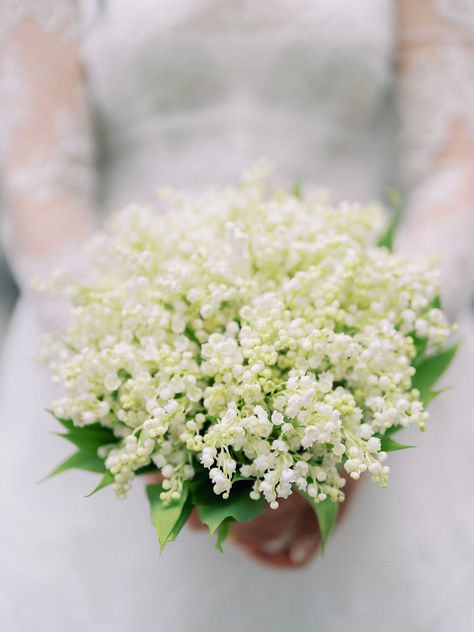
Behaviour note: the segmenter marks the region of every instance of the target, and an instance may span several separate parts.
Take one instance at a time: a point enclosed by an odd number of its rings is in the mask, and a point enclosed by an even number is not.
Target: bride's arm
[[[472,244],[474,240],[474,3],[463,0],[399,0],[397,68],[398,72],[405,169],[410,193],[406,220],[398,239],[398,245],[401,250],[439,252],[442,257],[442,277],[443,293],[449,309],[455,311],[462,307],[463,302],[471,299],[474,286],[474,258]]]
[[[5,210],[5,229],[9,259],[20,281],[27,285],[30,272],[47,258],[53,259],[65,244],[78,240],[91,230],[92,218],[88,204],[91,174],[91,146],[82,70],[77,48],[75,3],[71,0],[19,0],[15,2],[0,0],[2,23],[0,27],[0,129],[2,206]]]

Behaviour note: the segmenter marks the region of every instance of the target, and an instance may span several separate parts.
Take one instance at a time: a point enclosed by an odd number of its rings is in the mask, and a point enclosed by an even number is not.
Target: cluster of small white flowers
[[[52,406],[55,414],[80,426],[97,422],[113,429],[120,442],[102,450],[119,496],[125,495],[137,470],[154,464],[164,478],[164,501],[179,497],[184,482],[194,477],[197,468],[207,468],[215,493],[227,498],[235,480],[252,479],[251,498],[263,496],[273,508],[297,488],[317,500],[343,501],[344,472],[356,480],[367,470],[374,480],[385,486],[389,470],[379,437],[394,425],[426,424],[427,415],[412,384],[415,337],[426,338],[432,349],[443,344],[450,330],[441,311],[432,306],[439,292],[438,273],[431,262],[411,261],[374,245],[384,219],[381,210],[374,205],[334,204],[319,192],[301,199],[280,189],[268,194],[265,174],[258,171],[245,175],[239,187],[193,196],[167,191],[162,194],[172,209],[162,215],[145,208],[131,207],[111,218],[92,250],[90,281],[70,284],[66,292],[74,301],[68,330],[51,343],[48,351],[55,379],[64,386],[65,396]]]

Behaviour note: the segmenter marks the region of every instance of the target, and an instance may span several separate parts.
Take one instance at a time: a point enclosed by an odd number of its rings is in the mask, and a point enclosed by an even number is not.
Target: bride
[[[0,0],[0,138],[5,242],[22,293],[6,339],[0,386],[1,477],[0,564],[0,625],[7,631],[202,630],[356,630],[465,631],[474,619],[473,584],[472,425],[471,380],[474,369],[473,321],[468,308],[473,289],[474,185],[474,4],[469,0],[240,0],[81,0]],[[70,474],[39,486],[35,483],[67,452],[63,444],[47,432],[56,428],[43,410],[53,396],[46,376],[31,367],[41,329],[53,326],[57,313],[29,293],[29,278],[56,262],[76,266],[77,244],[93,230],[97,216],[131,201],[150,201],[158,184],[195,188],[232,182],[261,155],[277,163],[277,180],[328,185],[338,197],[365,200],[381,196],[385,187],[404,188],[408,214],[397,245],[407,251],[435,250],[443,254],[443,300],[462,325],[464,345],[447,381],[457,387],[435,402],[427,435],[410,437],[420,448],[393,458],[393,474],[387,491],[363,485],[323,557],[314,557],[319,539],[302,501],[296,501],[280,514],[276,535],[265,521],[236,533],[221,557],[205,533],[189,530],[159,558],[144,494],[139,485],[122,505],[107,490],[87,500],[82,497],[90,486],[85,474]]]

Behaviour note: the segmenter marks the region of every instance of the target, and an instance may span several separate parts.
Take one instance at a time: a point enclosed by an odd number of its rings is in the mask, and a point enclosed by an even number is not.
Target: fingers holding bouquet
[[[249,522],[234,523],[230,528],[229,539],[245,553],[255,560],[267,566],[282,568],[298,568],[307,565],[316,555],[321,547],[321,535],[316,514],[308,501],[301,495],[296,492],[279,503],[279,507],[275,511],[267,505],[262,515]],[[345,489],[345,501],[339,512],[337,524],[341,521],[349,506],[355,490],[355,483],[348,477]],[[200,520],[198,510],[194,509],[188,520],[188,526],[195,530],[207,530],[206,525]]]

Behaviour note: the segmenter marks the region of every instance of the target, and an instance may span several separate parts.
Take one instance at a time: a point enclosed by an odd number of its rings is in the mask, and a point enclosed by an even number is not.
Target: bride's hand
[[[274,510],[267,506],[262,516],[250,522],[236,524],[231,527],[230,538],[249,555],[265,565],[283,568],[295,568],[303,566],[309,563],[320,548],[321,540],[316,517],[313,510],[309,504],[302,496],[295,492],[286,500],[280,500],[278,509]],[[354,488],[354,481],[348,479],[344,490],[346,494],[346,500],[341,506],[338,520],[340,520],[346,509]],[[205,528],[200,521],[198,515],[194,510],[187,524],[196,529]]]

